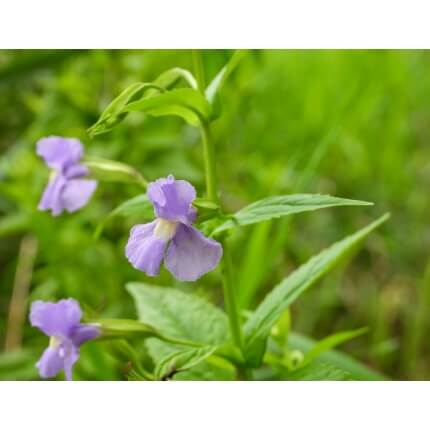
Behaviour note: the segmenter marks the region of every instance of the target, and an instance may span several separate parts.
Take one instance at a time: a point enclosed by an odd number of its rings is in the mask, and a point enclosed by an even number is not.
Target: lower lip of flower
[[[159,218],[156,223],[154,230],[154,233],[153,233],[155,237],[164,241],[168,241],[170,240],[175,236],[177,227],[179,223],[175,221],[164,220],[164,219]]]

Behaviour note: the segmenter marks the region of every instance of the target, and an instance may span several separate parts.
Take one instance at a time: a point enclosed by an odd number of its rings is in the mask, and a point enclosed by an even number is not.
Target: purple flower
[[[82,314],[79,303],[72,299],[66,300],[61,300],[57,303],[38,301],[32,303],[30,314],[30,319],[31,325],[38,328],[45,334],[50,337],[49,345],[45,350],[36,366],[39,370],[40,376],[44,378],[54,377],[63,369],[67,380],[72,380],[72,367],[79,357],[79,345],[100,335],[99,329],[92,325],[81,324],[80,321]]]
[[[94,180],[81,179],[89,173],[87,168],[79,162],[83,154],[83,147],[79,140],[71,138],[67,138],[53,136],[40,139],[37,143],[37,154],[43,158],[47,166],[54,170],[44,191],[38,207],[41,210],[51,210],[54,216],[61,214],[63,210],[70,212],[74,212],[87,204],[95,190],[98,182]]]
[[[166,267],[178,280],[187,281],[194,281],[217,266],[222,255],[222,246],[216,241],[207,237],[190,225],[196,220],[196,210],[191,206],[196,196],[195,188],[188,182],[183,180],[177,180],[171,175],[166,178],[159,179],[149,184],[147,194],[154,207],[156,218],[153,222],[137,225],[132,228],[126,248],[126,257],[135,268],[144,272],[150,276],[157,276],[163,259]]]

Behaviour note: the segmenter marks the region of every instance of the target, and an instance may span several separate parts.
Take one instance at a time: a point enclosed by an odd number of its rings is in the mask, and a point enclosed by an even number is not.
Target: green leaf
[[[159,380],[170,379],[177,373],[187,370],[199,364],[216,351],[216,347],[212,346],[205,346],[200,348],[188,348],[173,352],[165,357],[157,363],[155,370],[155,379]]]
[[[216,219],[218,220],[222,216],[220,210],[220,206],[208,199],[204,198],[196,198],[193,202],[193,206],[198,209],[198,223],[196,226],[199,230],[204,231],[204,225],[202,226],[203,223],[207,223],[209,219],[210,220]],[[213,228],[210,228],[211,232]]]
[[[168,89],[174,86],[179,80],[183,80],[192,88],[198,90],[198,85],[196,80],[192,73],[188,70],[177,67],[165,71],[154,81],[154,85],[155,84],[165,89]]]
[[[245,353],[247,361],[254,366],[258,366],[261,362],[262,357],[264,353],[266,340],[271,328],[290,305],[304,292],[318,281],[328,272],[335,267],[337,263],[351,251],[374,230],[389,218],[389,214],[385,214],[374,222],[355,233],[336,243],[310,259],[286,278],[269,293],[248,320],[245,325]]]
[[[146,189],[147,182],[139,172],[133,167],[123,163],[115,161],[99,159],[86,159],[83,164],[89,169],[91,176],[98,180],[112,182],[131,183],[135,183]]]
[[[119,206],[111,212],[110,216],[126,216],[124,217],[133,216],[140,216],[145,219],[154,217],[154,212],[152,202],[148,198],[146,194],[142,194],[128,200],[124,202]]]
[[[200,208],[205,209],[211,210],[215,211],[220,209],[219,205],[215,203],[211,200],[204,198],[196,198],[193,202],[193,206],[200,209]]]
[[[210,83],[205,91],[206,96],[210,103],[212,103],[218,93],[222,88],[224,84],[228,78],[248,51],[244,50],[239,50],[234,52],[232,56],[226,64],[218,73]]]
[[[181,292],[177,289],[153,286],[141,283],[129,283],[126,287],[134,299],[140,321],[151,325],[164,334],[179,339],[185,339],[207,345],[216,346],[229,341],[229,332],[226,314],[220,309],[199,297]]]
[[[227,317],[224,312],[201,298],[171,288],[152,286],[140,283],[129,283],[126,288],[131,294],[135,301],[140,321],[150,324],[165,335],[173,338],[182,339],[200,343],[204,346],[213,347],[223,344],[230,339]],[[177,379],[231,379],[233,372],[231,368],[226,369],[214,364],[205,361],[181,374]],[[183,352],[190,349],[188,346],[184,348],[178,345],[168,344],[157,339],[148,339],[145,343],[151,356],[160,368],[162,366],[161,362],[173,354]]]
[[[127,88],[117,97],[113,100],[103,112],[97,122],[87,130],[91,137],[106,132],[110,130],[125,118],[127,114],[124,110],[125,107],[132,99],[145,90],[151,89],[155,89],[158,91],[163,91],[163,88],[158,85],[150,83],[134,83]]]
[[[324,352],[336,347],[337,346],[367,332],[369,330],[366,328],[362,328],[354,330],[339,332],[332,335],[328,336],[321,340],[316,343],[305,355],[303,361],[301,364],[302,368],[315,360],[318,356]]]
[[[106,338],[127,337],[137,335],[141,338],[152,337],[159,337],[161,336],[154,328],[147,324],[138,321],[126,319],[101,319],[99,320],[94,320],[89,322],[89,324],[93,324],[99,327],[102,334],[101,338]]]
[[[340,198],[327,195],[309,194],[298,194],[294,195],[285,195],[269,197],[253,203],[243,208],[236,213],[233,218],[218,226],[211,234],[214,235],[226,230],[236,227],[238,225],[247,225],[302,212],[313,211],[319,209],[338,206],[365,206],[374,204],[367,202]]]
[[[344,370],[351,375],[356,380],[386,380],[386,377],[382,374],[368,367],[351,357],[340,351],[332,350],[324,351],[316,358],[314,362],[326,362]],[[301,334],[294,332],[290,332],[288,339],[288,347],[291,349],[298,349],[306,353],[312,349],[317,342],[314,340]]]
[[[91,137],[109,131],[124,119],[128,113],[125,108],[132,100],[136,100],[139,96],[152,96],[165,91],[174,86],[178,81],[183,80],[193,89],[197,89],[197,83],[193,75],[187,70],[179,68],[173,68],[163,73],[152,83],[134,83],[127,88],[117,97],[113,100],[103,112],[97,122],[87,130]]]
[[[128,104],[124,109],[127,112],[140,111],[150,115],[157,116],[174,115],[179,116],[192,125],[199,126],[202,120],[207,120],[210,118],[212,111],[210,104],[198,91],[191,88],[181,88],[144,98]]]
[[[306,366],[296,370],[287,374],[286,379],[290,380],[309,381],[348,381],[353,380],[352,376],[347,372],[332,365],[328,363],[311,363]]]
[[[193,367],[174,375],[172,379],[179,380],[213,380],[217,381],[224,380],[235,380],[236,370],[232,364],[218,356],[220,346],[216,351],[216,355],[211,355]],[[158,364],[172,354],[181,352],[190,349],[187,347],[167,343],[155,338],[145,340],[145,345],[154,362]]]
[[[154,218],[154,212],[152,204],[147,197],[146,194],[142,194],[135,197],[124,202],[119,206],[110,212],[106,217],[106,218],[99,223],[94,234],[95,239],[99,237],[106,225],[111,219],[117,216],[130,217],[132,216],[141,218],[142,222],[146,221],[150,219]]]
[[[154,338],[160,340],[174,348],[201,348],[208,345],[170,336],[164,332],[159,331],[150,325],[139,321],[128,319],[98,319],[96,320],[91,320],[87,323],[99,327],[101,334],[100,339],[104,340],[108,339],[125,338],[137,336],[141,339]]]

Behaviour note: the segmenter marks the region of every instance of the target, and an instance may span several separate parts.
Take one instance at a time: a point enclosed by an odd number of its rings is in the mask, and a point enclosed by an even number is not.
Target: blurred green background
[[[387,224],[371,236],[351,263],[334,272],[293,306],[293,327],[297,331],[318,339],[336,331],[368,326],[370,332],[340,348],[393,379],[430,379],[429,343],[430,307],[429,221],[430,155],[430,52],[423,51],[274,51],[249,51],[227,83],[221,95],[222,113],[213,130],[218,156],[218,169],[225,207],[233,210],[267,195],[298,192],[324,193],[376,203],[370,208],[334,208],[240,230],[233,238],[237,283],[243,306],[252,309],[260,298],[286,274],[327,245],[351,233],[387,210],[393,215]],[[0,379],[38,379],[34,363],[48,340],[27,324],[28,303],[36,299],[78,298],[90,312],[112,317],[135,317],[134,306],[123,285],[130,280],[145,280],[194,292],[222,305],[218,270],[191,284],[179,284],[165,270],[155,281],[132,269],[123,255],[129,228],[139,219],[113,219],[97,241],[92,237],[98,222],[123,201],[141,192],[133,185],[102,183],[90,204],[76,214],[55,218],[35,210],[49,173],[35,153],[35,142],[44,135],[78,136],[86,146],[87,154],[122,161],[136,166],[149,180],[171,173],[192,182],[203,193],[204,180],[199,132],[177,118],[151,118],[135,112],[113,131],[90,140],[85,130],[94,123],[107,104],[131,82],[152,80],[169,67],[193,68],[190,51],[0,51],[0,351]],[[101,342],[86,344],[75,372],[76,379],[121,379],[124,370]],[[205,74],[209,81],[232,55],[230,50],[204,51]],[[13,289],[22,290],[10,315],[10,302]],[[30,285],[28,298],[24,286]]]

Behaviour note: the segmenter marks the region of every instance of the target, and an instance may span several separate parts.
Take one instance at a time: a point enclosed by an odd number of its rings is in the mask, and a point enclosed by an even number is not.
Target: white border
[[[213,1],[193,0],[119,1],[75,0],[71,2],[56,0],[12,0],[7,5],[5,0],[0,7],[0,47],[6,48],[301,48],[430,48],[429,16],[430,2],[414,0],[404,1],[297,0],[293,2],[282,0],[221,0]],[[429,383],[288,383],[282,382],[234,383],[15,383],[1,382],[0,386],[1,428],[62,429],[170,429],[195,429],[216,430],[285,428],[294,429],[388,429],[423,428],[428,424],[427,410]]]
[[[158,0],[154,1],[136,0],[107,1],[91,0],[63,1],[59,0],[4,0],[0,7],[0,47],[5,48],[329,48],[430,48],[430,32],[428,28],[430,4],[427,0],[248,0]]]
[[[1,427],[7,429],[77,430],[82,429],[143,429],[231,430],[250,429],[305,429],[355,430],[372,429],[419,429],[428,427],[428,395],[430,383],[424,382],[337,382],[194,382],[183,383],[177,382],[146,383],[134,382],[84,382],[72,383],[52,382],[14,383],[0,382]]]

